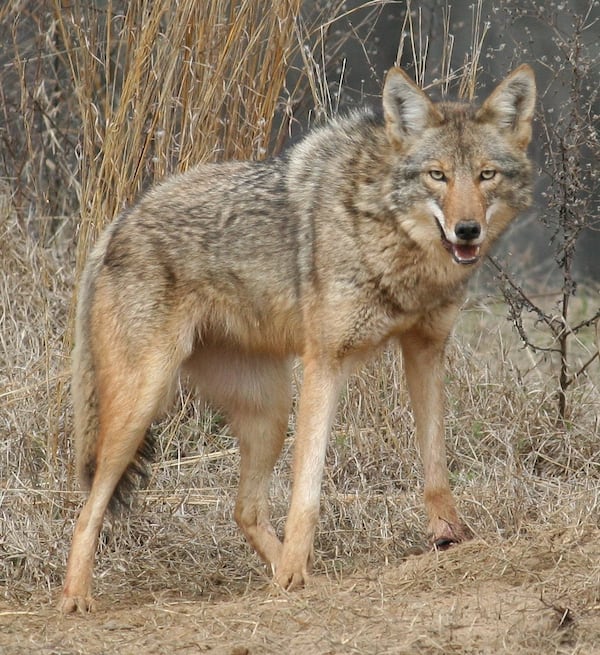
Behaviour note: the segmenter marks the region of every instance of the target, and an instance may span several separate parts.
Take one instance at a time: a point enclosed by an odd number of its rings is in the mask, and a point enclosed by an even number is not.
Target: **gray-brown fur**
[[[315,495],[323,462],[323,444],[339,384],[352,367],[392,338],[401,341],[425,464],[425,494],[434,542],[457,541],[464,537],[449,490],[443,457],[441,384],[443,347],[463,297],[466,282],[493,242],[531,198],[531,167],[525,151],[530,135],[534,88],[531,70],[522,66],[496,90],[481,109],[461,104],[434,104],[399,71],[391,71],[384,90],[383,113],[358,112],[317,129],[283,156],[266,162],[236,162],[200,165],[157,186],[109,226],[91,254],[81,285],[77,322],[73,388],[79,472],[88,483],[99,465],[98,449],[102,447],[102,470],[113,471],[121,451],[112,416],[117,413],[139,448],[120,484],[140,472],[146,446],[134,435],[152,419],[179,374],[188,374],[207,398],[225,406],[254,466],[258,460],[245,438],[252,432],[268,434],[273,444],[264,454],[271,467],[280,447],[289,401],[290,357],[299,356],[305,364],[305,398],[301,397],[293,499],[283,552],[266,519],[263,469],[260,489],[243,479],[236,518],[263,558],[275,567],[280,584],[293,587],[305,574],[316,516]],[[89,546],[76,546],[65,590],[65,610],[81,605],[86,586],[73,570],[88,570]],[[81,526],[79,539],[89,541],[91,530]],[[481,236],[460,237],[477,228]],[[229,373],[218,371],[220,356]],[[97,432],[103,433],[104,444],[96,444]]]

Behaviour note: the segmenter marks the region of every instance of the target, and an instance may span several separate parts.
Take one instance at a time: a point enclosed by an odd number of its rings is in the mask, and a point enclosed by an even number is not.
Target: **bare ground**
[[[231,655],[270,653],[302,653],[306,655],[349,653],[600,653],[600,531],[595,526],[584,529],[548,530],[510,541],[473,541],[447,552],[408,557],[404,562],[332,578],[325,575],[314,576],[308,588],[293,594],[279,593],[257,578],[245,587],[225,581],[218,593],[179,594],[176,586],[150,592],[141,584],[112,592],[105,583],[93,615],[61,617],[49,604],[49,596],[37,592],[23,604],[0,603],[0,652],[10,655],[24,653],[86,654],[115,653],[145,654],[206,652]]]

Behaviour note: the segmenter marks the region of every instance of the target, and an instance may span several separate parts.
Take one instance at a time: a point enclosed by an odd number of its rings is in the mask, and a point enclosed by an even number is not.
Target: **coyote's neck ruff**
[[[353,366],[392,339],[400,343],[424,467],[424,491],[431,541],[438,548],[466,538],[450,490],[443,443],[443,350],[462,300],[465,283],[494,240],[531,200],[530,164],[527,155],[535,97],[532,69],[523,65],[506,78],[481,106],[433,103],[399,68],[388,72],[383,92],[382,115],[362,111],[318,129],[278,159],[260,163],[240,162],[201,165],[158,185],[108,227],[91,254],[81,284],[77,316],[73,376],[77,469],[91,493],[76,526],[61,606],[64,611],[90,608],[92,569],[97,540],[107,506],[143,468],[146,430],[168,399],[178,377],[183,374],[202,396],[222,408],[240,442],[241,474],[235,517],[250,543],[273,569],[277,583],[289,589],[305,581],[310,567],[327,440],[340,388]],[[269,479],[287,429],[291,400],[291,360],[298,355],[305,367],[297,420],[292,500],[283,543],[270,525],[268,504]]]

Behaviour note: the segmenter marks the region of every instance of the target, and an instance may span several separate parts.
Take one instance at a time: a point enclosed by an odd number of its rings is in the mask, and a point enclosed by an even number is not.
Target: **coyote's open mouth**
[[[451,253],[455,261],[459,264],[467,265],[476,263],[479,259],[480,255],[480,245],[460,244],[455,244],[451,242],[442,234],[442,244],[447,251]]]
[[[462,265],[469,265],[477,263],[480,257],[480,244],[458,243],[453,243],[447,239],[443,228],[436,216],[436,221],[440,230],[441,240],[443,247],[452,255],[455,262]]]

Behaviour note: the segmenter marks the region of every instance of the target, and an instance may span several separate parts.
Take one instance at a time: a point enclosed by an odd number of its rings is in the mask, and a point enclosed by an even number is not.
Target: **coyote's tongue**
[[[479,245],[471,245],[451,244],[451,252],[456,262],[463,264],[468,264],[476,262],[479,258],[479,253],[480,249]]]

